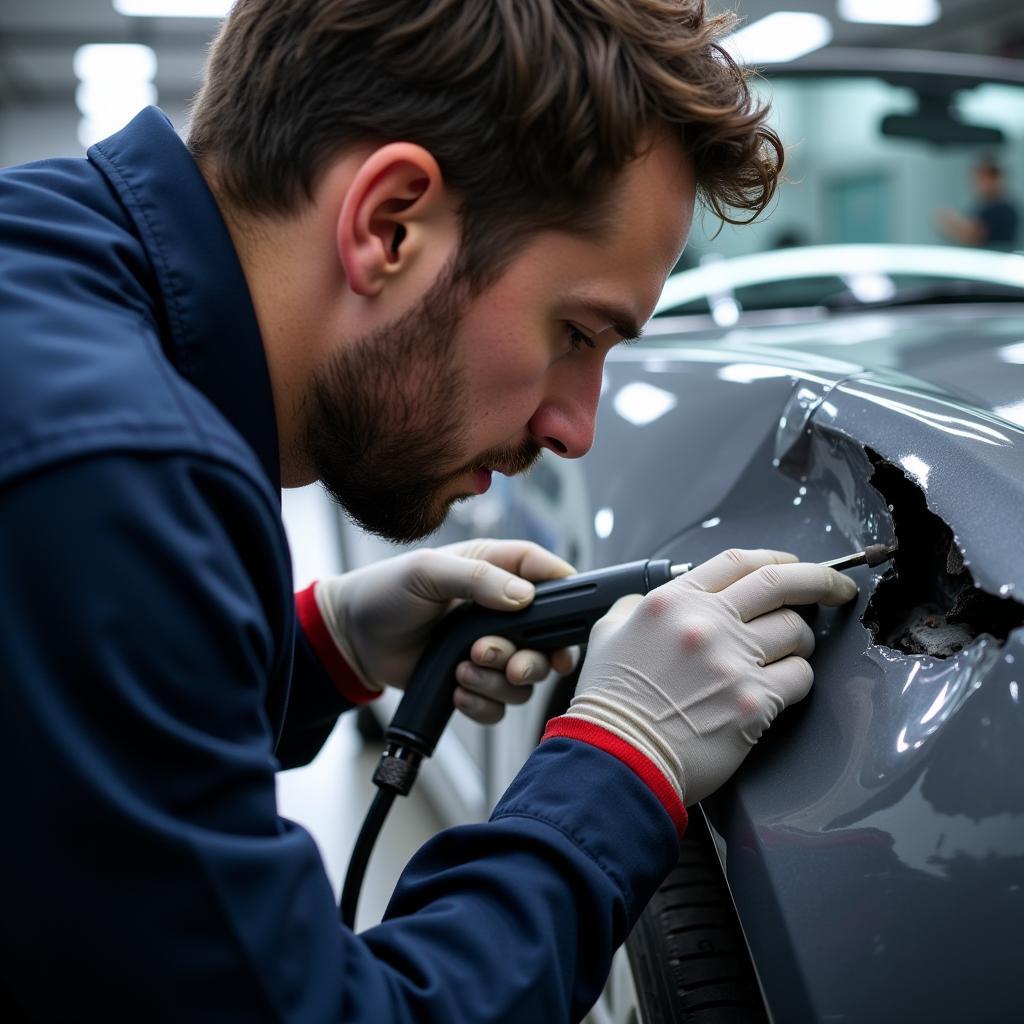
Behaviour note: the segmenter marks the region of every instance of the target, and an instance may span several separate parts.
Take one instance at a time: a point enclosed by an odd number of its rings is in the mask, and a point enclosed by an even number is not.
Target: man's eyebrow
[[[643,329],[643,325],[639,324],[631,310],[627,308],[599,301],[589,301],[584,302],[585,307],[601,321],[606,321],[622,340],[631,340],[641,336]]]

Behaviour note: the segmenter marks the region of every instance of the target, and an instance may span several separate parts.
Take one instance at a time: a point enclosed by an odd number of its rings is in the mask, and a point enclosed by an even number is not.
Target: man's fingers
[[[579,655],[578,647],[566,648],[554,651],[549,654],[526,650],[519,651],[512,642],[502,637],[489,636],[480,638],[471,646],[470,657],[472,663],[481,667],[505,672],[507,677],[512,683],[535,682],[543,678],[552,670],[564,675],[572,671],[576,666]]]
[[[763,670],[762,679],[765,687],[779,696],[786,707],[803,699],[810,691],[813,681],[813,671],[809,663],[801,657],[794,655],[782,659],[766,666]]]
[[[532,687],[512,684],[504,673],[483,669],[464,661],[457,666],[455,675],[457,683],[468,691],[506,704],[522,704],[528,700],[532,692]]]
[[[488,562],[525,579],[536,581],[555,579],[575,574],[576,570],[572,565],[535,543],[526,541],[479,539],[440,547],[437,551]]]
[[[479,639],[473,644],[470,653],[470,658],[473,663],[485,668],[504,671],[509,660],[518,648],[506,638],[494,636],[487,636]]]
[[[719,592],[764,565],[798,562],[797,556],[791,553],[766,549],[729,549],[692,569],[681,580],[709,592]]]
[[[802,658],[809,658],[814,649],[815,639],[813,631],[798,613],[787,607],[751,620],[747,626],[748,632],[760,647],[764,656],[761,664],[769,664],[788,656],[795,654]]]
[[[505,704],[471,692],[462,687],[455,687],[453,702],[456,708],[468,717],[482,725],[493,725],[500,721],[505,713]]]
[[[747,622],[784,606],[818,603],[835,606],[843,604],[855,597],[858,591],[855,583],[848,577],[834,570],[812,563],[763,565],[721,591],[721,595],[734,607],[743,621]]]
[[[535,683],[545,678],[550,673],[550,665],[547,657],[539,652],[524,649],[516,652],[508,662],[505,671],[505,678],[513,684]]]
[[[416,553],[410,587],[425,599],[439,603],[454,599],[470,599],[486,607],[498,610],[515,610],[526,606],[534,597],[534,586],[524,579],[485,560],[471,559],[439,550],[426,550]]]
[[[455,671],[456,682],[466,689],[485,697],[505,703],[525,703],[534,689],[530,686],[517,685],[510,682],[504,672],[493,672],[487,669],[482,669],[470,662],[460,662]]]

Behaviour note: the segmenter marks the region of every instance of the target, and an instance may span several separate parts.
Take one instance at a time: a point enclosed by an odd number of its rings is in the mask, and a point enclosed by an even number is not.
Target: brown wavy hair
[[[188,146],[212,170],[221,199],[238,212],[279,215],[294,212],[310,199],[320,174],[334,157],[354,142],[402,140],[417,143],[432,153],[460,205],[460,272],[478,287],[493,277],[530,234],[546,229],[598,234],[607,221],[616,175],[663,131],[675,134],[694,163],[699,197],[713,213],[732,224],[750,221],[766,208],[776,189],[783,161],[782,144],[749,89],[749,76],[719,44],[736,22],[732,13],[707,17],[703,0],[238,0],[210,49],[205,82],[193,105]]]

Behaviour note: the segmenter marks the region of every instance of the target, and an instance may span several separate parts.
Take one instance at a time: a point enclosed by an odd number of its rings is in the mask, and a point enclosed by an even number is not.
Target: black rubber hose
[[[349,862],[339,907],[341,920],[345,925],[354,930],[358,901],[367,865],[377,839],[396,795],[395,790],[380,788],[377,792],[360,830]]]

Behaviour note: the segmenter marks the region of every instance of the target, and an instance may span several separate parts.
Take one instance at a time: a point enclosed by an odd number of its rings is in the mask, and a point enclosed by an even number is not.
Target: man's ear
[[[428,151],[412,143],[389,143],[373,151],[357,169],[344,198],[337,222],[337,249],[350,290],[368,298],[379,295],[387,282],[421,262],[424,252],[435,242],[442,244],[452,213],[438,164]]]

